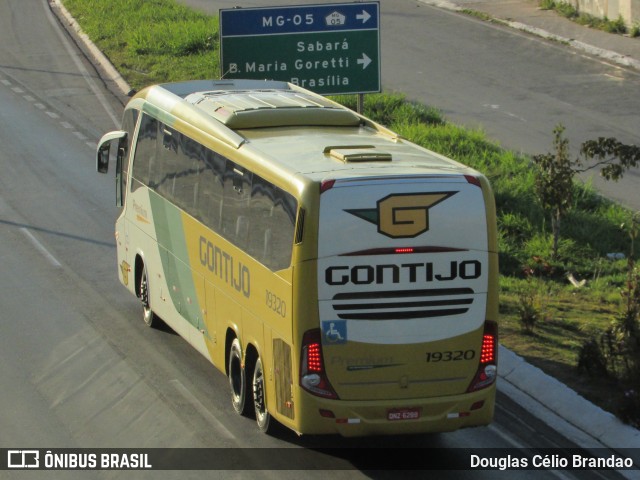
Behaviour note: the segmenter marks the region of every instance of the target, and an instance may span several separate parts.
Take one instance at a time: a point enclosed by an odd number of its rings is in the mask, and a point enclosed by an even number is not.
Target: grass
[[[620,308],[621,296],[606,283],[588,281],[585,287],[578,289],[559,283],[543,281],[532,287],[529,281],[512,277],[503,276],[501,280],[500,303],[501,322],[500,327],[500,340],[503,345],[522,356],[530,363],[537,366],[600,406],[612,412],[616,411],[615,396],[611,393],[616,390],[615,382],[605,378],[593,379],[575,370],[581,346],[608,327]],[[521,292],[533,289],[538,296],[539,317],[532,333],[525,331],[520,321],[518,308]]]
[[[417,143],[471,166],[484,173],[492,183],[497,205],[500,248],[501,290],[501,343],[565,383],[604,408],[615,410],[612,393],[617,387],[605,378],[589,378],[577,372],[577,357],[582,344],[607,329],[622,307],[620,291],[625,284],[626,261],[608,261],[606,254],[612,252],[629,252],[630,241],[619,226],[629,219],[630,213],[601,197],[588,185],[577,185],[574,208],[565,220],[559,258],[551,260],[551,236],[548,221],[534,194],[534,175],[528,158],[504,149],[489,139],[479,130],[468,130],[448,122],[437,109],[409,102],[401,95],[380,94],[365,96],[364,113]],[[137,89],[149,84],[188,79],[215,78],[218,71],[217,42],[218,18],[200,14],[179,5],[173,0],[62,0],[87,33],[111,60],[127,81]],[[523,298],[536,317],[529,331],[522,326]],[[341,96],[336,99],[355,110],[356,96]],[[581,288],[576,288],[567,281],[568,273],[587,283]],[[549,125],[549,148],[551,148],[553,125]]]
[[[218,18],[199,13],[172,0],[63,0],[64,4],[93,41],[106,55],[133,88],[138,89],[150,84],[199,78],[214,78],[218,71]]]
[[[628,34],[632,37],[636,37],[640,35],[639,29],[635,26],[630,29],[628,29],[621,15],[616,20],[611,20],[606,17],[601,18],[581,12],[571,4],[561,0],[539,0],[539,5],[542,10],[553,10],[565,17],[579,24],[611,33],[620,34]]]

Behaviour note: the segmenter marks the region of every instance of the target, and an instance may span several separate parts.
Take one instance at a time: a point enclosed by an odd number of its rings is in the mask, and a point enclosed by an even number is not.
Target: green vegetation
[[[565,17],[581,25],[587,26],[591,28],[599,29],[610,33],[623,34],[629,33],[633,37],[637,37],[640,33],[635,25],[629,32],[621,15],[615,20],[611,20],[606,17],[600,18],[589,14],[583,13],[576,9],[572,4],[562,0],[539,0],[539,5],[542,10],[553,10]]]
[[[472,17],[475,17],[480,20],[488,22],[503,23],[504,22],[486,13],[471,9],[466,9],[466,8],[461,10],[461,12]]]
[[[138,89],[150,84],[197,78],[214,78],[218,73],[218,19],[195,11],[172,0],[63,0],[64,4],[81,26],[83,30],[105,54],[134,89]]]
[[[483,172],[492,183],[497,205],[500,249],[501,289],[501,343],[603,407],[616,412],[631,423],[639,424],[640,385],[635,386],[627,380],[640,370],[640,358],[628,360],[620,352],[640,352],[630,346],[638,337],[638,269],[632,260],[608,258],[607,254],[620,252],[630,258],[634,238],[624,226],[634,224],[630,212],[599,196],[589,184],[575,183],[569,205],[562,205],[562,234],[555,245],[548,212],[540,200],[535,165],[530,158],[505,150],[477,130],[470,131],[446,121],[438,110],[409,102],[401,94],[366,95],[364,113],[413,141]],[[217,52],[217,19],[178,6],[174,0],[64,0],[64,4],[132,86],[136,88],[155,83],[187,79],[214,78],[219,70]],[[344,96],[336,99],[355,110],[356,96]],[[607,338],[616,340],[608,343],[626,348],[603,348]]]

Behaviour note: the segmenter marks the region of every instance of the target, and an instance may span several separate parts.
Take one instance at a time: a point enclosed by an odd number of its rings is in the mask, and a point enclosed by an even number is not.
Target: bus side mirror
[[[109,160],[110,146],[110,141],[105,144],[100,146],[97,152],[97,173],[108,173]]]
[[[99,141],[96,154],[96,162],[97,172],[102,173],[107,173],[108,171],[110,147],[111,141],[115,140],[122,141],[127,138],[127,132],[123,131],[114,131],[106,134]]]

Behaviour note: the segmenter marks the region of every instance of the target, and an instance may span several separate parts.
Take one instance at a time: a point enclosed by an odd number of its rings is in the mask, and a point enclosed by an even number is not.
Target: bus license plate
[[[404,408],[402,409],[391,409],[387,411],[387,417],[389,421],[406,420],[415,420],[420,418],[420,408]]]

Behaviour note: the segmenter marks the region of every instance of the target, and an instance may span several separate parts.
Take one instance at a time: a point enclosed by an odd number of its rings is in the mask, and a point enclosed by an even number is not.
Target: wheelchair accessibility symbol
[[[322,330],[324,338],[324,343],[329,344],[342,344],[347,342],[347,324],[345,320],[332,320],[328,321],[322,321]]]

